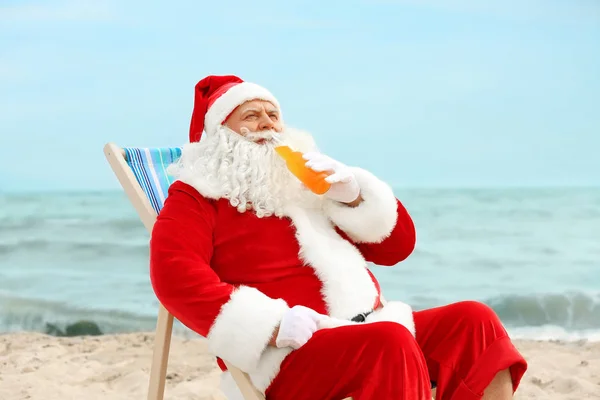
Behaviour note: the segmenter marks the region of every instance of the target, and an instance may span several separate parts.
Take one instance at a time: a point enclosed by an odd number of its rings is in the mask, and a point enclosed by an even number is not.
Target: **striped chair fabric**
[[[172,148],[124,148],[126,162],[129,165],[142,189],[149,200],[152,207],[158,215],[162,208],[168,193],[168,189],[174,178],[167,173],[167,167],[174,162],[178,160],[181,155],[182,147],[174,147]]]

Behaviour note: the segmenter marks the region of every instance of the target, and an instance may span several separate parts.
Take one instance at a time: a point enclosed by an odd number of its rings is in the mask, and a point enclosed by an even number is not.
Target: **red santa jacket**
[[[321,209],[289,208],[285,217],[258,218],[253,212],[240,213],[218,194],[208,192],[201,186],[177,181],[171,185],[167,199],[153,229],[150,245],[150,275],[153,288],[160,302],[183,324],[208,339],[209,350],[215,355],[230,362],[248,373],[257,387],[263,392],[278,372],[279,365],[291,350],[274,348],[267,345],[282,316],[291,306],[302,305],[337,318],[350,319],[360,313],[371,311],[380,304],[380,286],[367,267],[367,262],[390,267],[408,257],[415,245],[415,229],[409,214],[387,185],[365,170],[354,168],[364,201],[357,208],[330,201]],[[401,303],[390,315],[372,313],[367,320],[394,320],[406,326],[414,333],[411,308]]]

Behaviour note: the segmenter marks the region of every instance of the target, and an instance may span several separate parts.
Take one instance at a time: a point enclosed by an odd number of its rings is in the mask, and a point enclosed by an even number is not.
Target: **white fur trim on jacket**
[[[235,108],[247,101],[259,99],[271,102],[279,110],[281,119],[281,112],[279,103],[273,94],[265,88],[256,84],[248,82],[242,82],[232,87],[219,97],[214,102],[205,115],[205,124],[204,131],[209,134],[214,134],[217,129]]]
[[[300,251],[299,255],[306,265],[312,267],[322,284],[321,291],[325,299],[330,316],[343,319],[350,319],[360,313],[371,311],[374,306],[379,295],[378,291],[368,272],[365,259],[355,246],[340,236],[327,216],[319,209],[288,207],[286,213],[291,219],[296,231],[296,236],[300,246]]]
[[[283,299],[272,299],[256,289],[245,286],[234,291],[228,302],[223,305],[208,334],[208,347],[211,353],[231,363],[245,372],[251,372],[258,368],[268,343],[272,336],[275,329],[279,324],[283,315],[289,308]]]
[[[397,301],[389,301],[386,305],[370,314],[366,317],[365,322],[370,323],[384,321],[395,322],[401,324],[409,330],[414,338],[416,332],[412,307],[405,303]]]
[[[220,377],[220,381],[219,388],[220,390],[227,400],[245,400],[242,394],[233,377],[229,371],[223,371]]]
[[[352,167],[353,171],[360,187],[363,200],[358,206],[353,207],[337,202],[329,200],[325,202],[324,208],[330,219],[355,242],[372,243],[379,243],[390,235],[397,222],[397,200],[390,186],[366,170],[360,168]]]
[[[264,395],[266,390],[279,372],[281,364],[285,358],[292,352],[291,348],[281,348],[267,347],[256,370],[248,372],[251,381],[257,390],[258,390]],[[244,400],[239,388],[229,371],[224,371],[221,376],[220,388],[228,400]]]

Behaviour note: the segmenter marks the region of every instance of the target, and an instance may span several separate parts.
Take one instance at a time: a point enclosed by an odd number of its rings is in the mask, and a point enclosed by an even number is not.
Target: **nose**
[[[274,129],[274,124],[268,114],[264,113],[262,113],[259,123],[259,129],[262,130],[270,130]]]

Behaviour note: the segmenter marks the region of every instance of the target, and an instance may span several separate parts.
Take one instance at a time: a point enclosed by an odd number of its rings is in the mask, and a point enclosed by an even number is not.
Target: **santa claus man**
[[[461,302],[429,310],[413,311],[407,303],[383,301],[378,282],[368,268],[370,263],[392,267],[409,256],[415,245],[415,228],[407,211],[386,183],[364,169],[347,166],[319,152],[309,134],[285,126],[279,102],[267,89],[232,76],[208,76],[196,85],[189,144],[185,145],[180,161],[170,169],[176,179],[153,229],[151,240],[151,281],[158,299],[180,322],[207,339],[209,349],[220,360],[227,361],[248,373],[256,387],[270,400],[330,400],[351,397],[357,400],[405,399],[430,400],[432,384],[437,386],[437,399],[510,399],[526,368],[526,362],[513,345],[499,319],[489,307],[476,302]],[[329,190],[321,196],[310,192],[288,169],[275,150],[275,137],[304,154],[305,166],[328,175]],[[223,392],[232,393],[231,381],[224,372]]]

